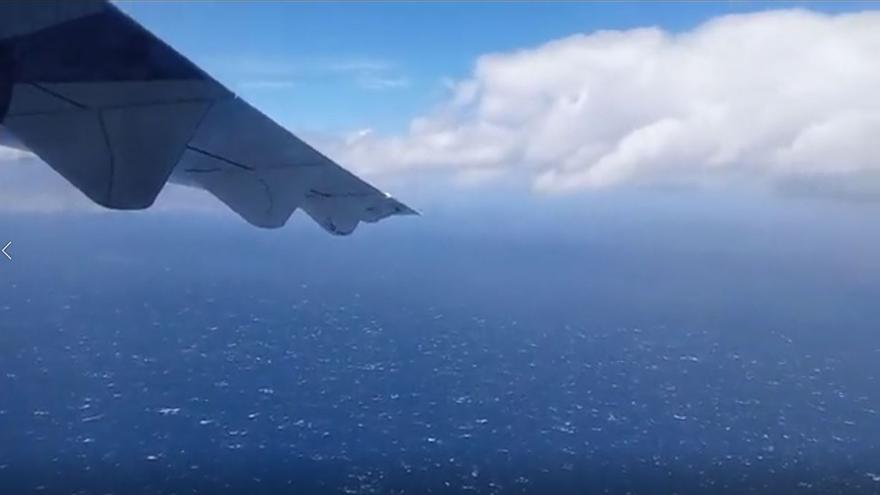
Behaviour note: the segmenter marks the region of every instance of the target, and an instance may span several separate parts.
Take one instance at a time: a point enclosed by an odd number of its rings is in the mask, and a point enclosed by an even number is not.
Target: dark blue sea
[[[403,219],[363,228],[347,239],[327,236],[301,218],[282,231],[258,231],[235,219],[165,214],[11,214],[2,216],[2,229],[15,239],[14,260],[0,265],[0,492],[12,494],[254,493],[695,494],[880,493],[880,261],[878,237],[864,229],[870,218],[842,226],[827,217],[812,231],[809,211],[794,219],[782,214],[758,223],[643,219],[613,216],[529,230],[528,219],[496,212],[492,219]]]

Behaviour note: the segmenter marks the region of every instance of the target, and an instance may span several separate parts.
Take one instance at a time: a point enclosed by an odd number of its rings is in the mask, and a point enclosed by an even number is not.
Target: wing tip
[[[393,205],[393,209],[387,216],[397,215],[404,216],[421,216],[421,213],[417,209],[412,208],[400,201],[395,198],[387,192],[382,193],[389,202]]]
[[[406,205],[400,202],[395,200],[397,204],[397,210],[391,215],[404,216],[422,216],[421,212]]]
[[[386,193],[382,193],[382,200],[357,214],[335,214],[331,211],[325,210],[314,204],[305,206],[303,210],[319,225],[327,232],[336,236],[348,236],[358,229],[361,223],[376,223],[392,216],[420,216],[421,214],[416,210],[395,199]]]

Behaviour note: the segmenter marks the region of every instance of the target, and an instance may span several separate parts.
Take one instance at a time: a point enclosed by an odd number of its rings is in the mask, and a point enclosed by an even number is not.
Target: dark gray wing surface
[[[411,209],[348,172],[248,104],[109,3],[101,0],[77,1],[0,1],[0,124],[20,142],[98,204],[115,209],[140,209],[151,205],[168,180],[206,189],[252,224],[263,227],[281,227],[298,207],[303,209],[326,230],[336,234],[349,234],[360,221],[374,222],[391,215],[414,213]]]

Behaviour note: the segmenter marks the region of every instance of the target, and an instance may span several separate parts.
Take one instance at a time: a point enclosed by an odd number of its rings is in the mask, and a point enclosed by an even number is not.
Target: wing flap
[[[96,110],[85,109],[77,111],[46,115],[41,114],[10,117],[3,123],[24,145],[99,205],[121,209],[136,209],[148,207],[153,203],[183,153],[190,136],[209,107],[210,102],[192,102],[167,105]]]
[[[297,208],[301,208],[328,232],[342,235],[351,233],[360,221],[374,222],[391,215],[415,213],[402,204],[358,178],[315,150],[241,99],[221,101],[210,110],[190,144],[185,159],[175,171],[172,180],[201,187],[211,192],[250,223],[262,227],[275,228],[283,226]],[[236,181],[247,182],[247,192],[241,197],[232,189]]]
[[[107,149],[114,167],[110,180],[110,189],[106,203],[117,208],[144,208],[152,204],[183,154],[190,137],[210,106],[210,102],[194,101],[194,102],[122,108],[102,111],[99,116],[107,141]]]
[[[301,140],[240,98],[235,98],[217,102],[193,138],[191,145],[245,166],[251,169],[265,169],[290,166],[299,167],[325,166],[332,163],[329,159],[320,154]]]
[[[95,112],[67,112],[59,115],[33,115],[9,118],[4,121],[4,126],[15,135],[19,141],[95,202],[103,204],[108,196],[112,168],[100,125]]]

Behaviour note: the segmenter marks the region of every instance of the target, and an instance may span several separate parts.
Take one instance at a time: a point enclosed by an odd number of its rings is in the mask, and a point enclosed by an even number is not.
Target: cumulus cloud
[[[880,12],[827,15],[797,9],[718,17],[686,32],[671,33],[654,27],[580,34],[521,51],[480,56],[469,78],[453,83],[448,99],[432,112],[413,119],[406,133],[384,136],[365,129],[329,145],[330,155],[362,172],[378,174],[430,169],[448,170],[466,178],[521,177],[538,190],[552,192],[605,187],[629,183],[683,185],[755,181],[807,191],[821,190],[823,183],[833,184],[834,191],[846,190],[845,182],[880,178],[880,99]]]

